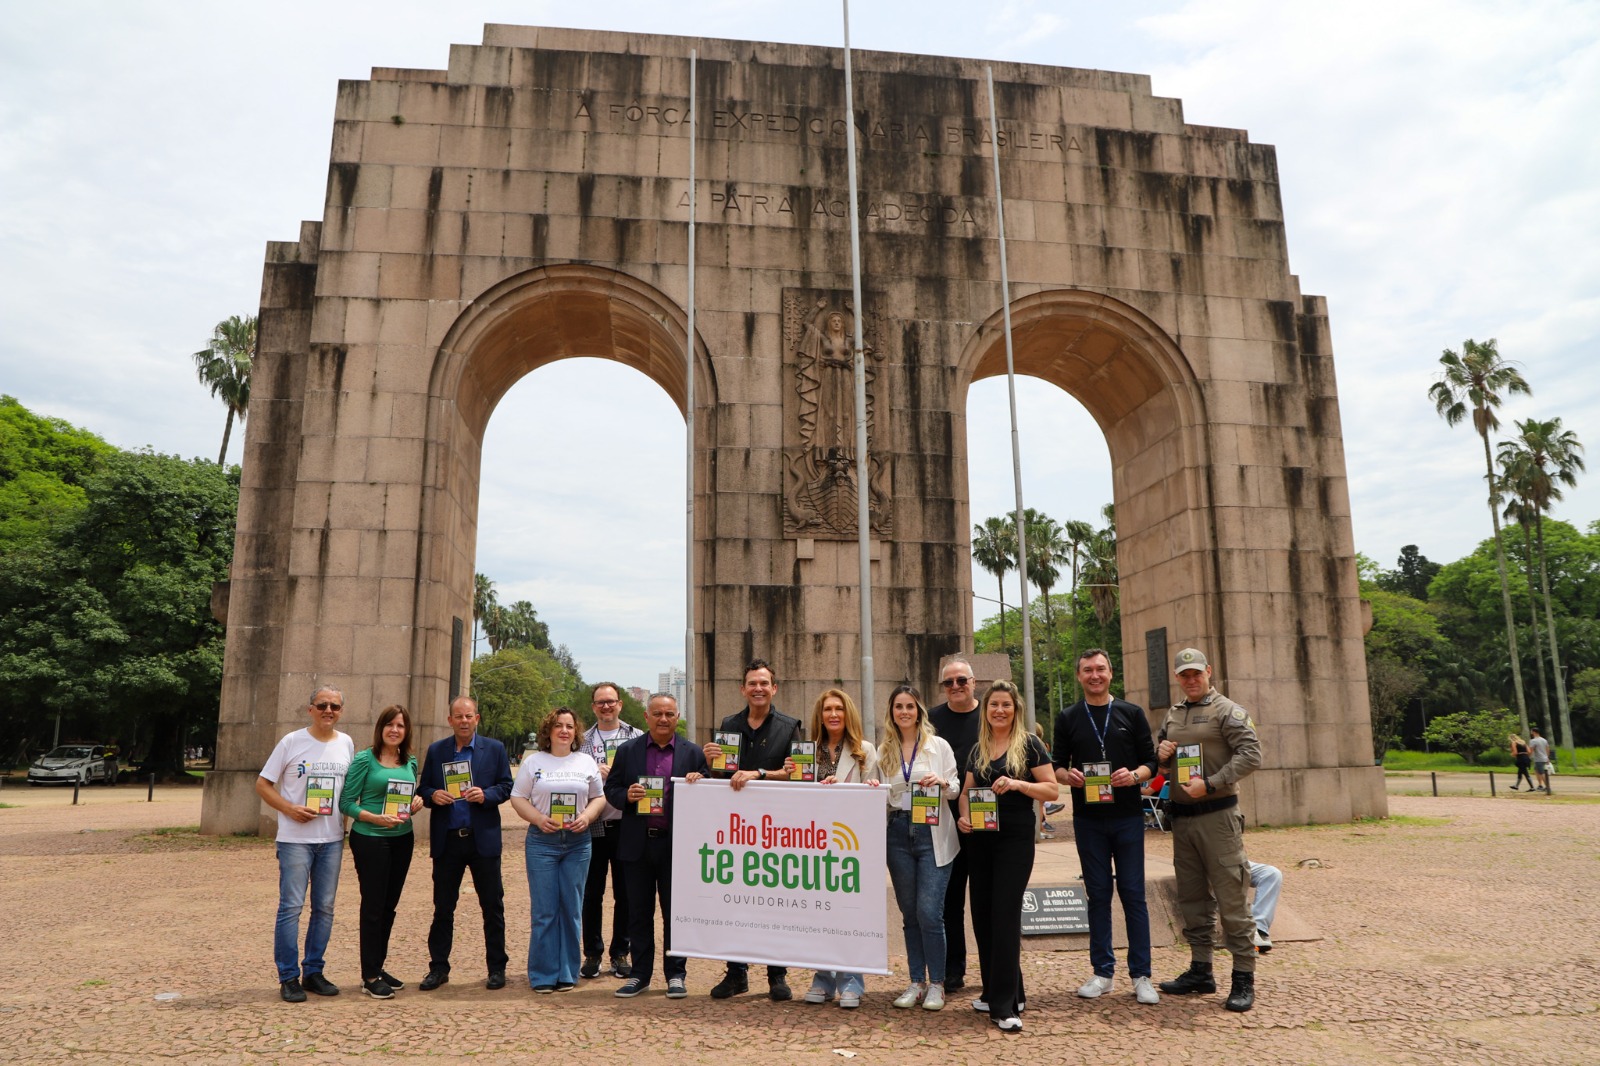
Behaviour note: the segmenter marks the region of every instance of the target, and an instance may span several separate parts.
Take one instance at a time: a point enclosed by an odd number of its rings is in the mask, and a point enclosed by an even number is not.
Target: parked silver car
[[[30,785],[50,783],[79,783],[85,785],[97,780],[105,784],[114,784],[118,774],[118,764],[115,750],[103,745],[68,744],[58,746],[32,763],[29,768],[27,780]]]

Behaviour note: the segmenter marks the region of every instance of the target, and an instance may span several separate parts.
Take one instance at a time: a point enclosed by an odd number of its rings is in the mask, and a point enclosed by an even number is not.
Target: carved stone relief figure
[[[856,461],[854,348],[854,310],[842,293],[813,294],[809,301],[797,290],[784,291],[785,363],[793,366],[794,391],[785,396],[786,427],[785,474],[785,532],[828,539],[856,537],[858,508]],[[877,453],[877,379],[882,357],[873,344],[875,329],[870,319],[863,323],[868,429],[868,482],[871,528],[880,535],[889,533],[887,458]]]

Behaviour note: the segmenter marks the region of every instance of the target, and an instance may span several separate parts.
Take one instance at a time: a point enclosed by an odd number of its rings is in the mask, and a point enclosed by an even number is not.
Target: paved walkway
[[[143,788],[86,789],[84,806],[70,807],[70,792],[4,789],[0,814],[0,908],[11,930],[0,951],[0,1061],[386,1063],[435,1058],[507,1063],[562,1052],[575,1063],[714,1062],[780,1055],[785,1063],[1000,1063],[1032,1061],[1207,1063],[1519,1063],[1542,1057],[1576,1063],[1600,1062],[1600,998],[1592,979],[1600,954],[1592,886],[1600,847],[1600,809],[1582,797],[1393,797],[1391,822],[1250,832],[1251,856],[1286,869],[1285,901],[1324,939],[1282,945],[1261,962],[1258,1009],[1240,1017],[1221,1010],[1221,997],[1167,998],[1158,1007],[1138,1007],[1120,973],[1114,994],[1091,1003],[1071,994],[1088,972],[1079,952],[1030,952],[1024,957],[1030,1001],[1022,1037],[1004,1037],[966,1008],[965,995],[939,1014],[890,1008],[904,977],[870,978],[864,1008],[852,1013],[749,996],[721,1004],[705,996],[720,967],[691,961],[689,1000],[615,1000],[609,978],[557,997],[534,997],[514,972],[507,990],[487,993],[472,959],[482,950],[469,894],[458,926],[455,980],[427,996],[411,987],[384,1004],[357,994],[355,879],[347,861],[328,971],[346,994],[301,1005],[278,1002],[269,953],[276,870],[271,846],[252,839],[204,840],[184,831],[151,832],[198,823],[199,788],[161,788],[147,805]],[[429,866],[421,856],[402,903],[390,969],[414,982],[424,972]],[[511,942],[526,936],[526,888],[519,861],[506,860]],[[1156,948],[1157,975],[1175,975],[1188,956],[1181,944]],[[1152,832],[1151,859],[1168,844]]]

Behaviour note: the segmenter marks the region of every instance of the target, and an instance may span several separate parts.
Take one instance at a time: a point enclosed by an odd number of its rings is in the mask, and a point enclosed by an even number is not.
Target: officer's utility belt
[[[1231,795],[1217,799],[1190,803],[1171,802],[1168,806],[1168,815],[1172,818],[1178,818],[1202,815],[1235,807],[1238,803],[1238,795]]]

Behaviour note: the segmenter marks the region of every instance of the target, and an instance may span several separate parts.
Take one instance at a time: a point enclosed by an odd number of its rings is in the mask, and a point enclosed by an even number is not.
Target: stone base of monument
[[[1029,897],[1025,899],[1023,951],[1088,951],[1089,939],[1082,914],[1083,886],[1077,852],[1070,831],[1070,817],[1057,816],[1058,837],[1038,844]],[[1182,943],[1182,923],[1177,900],[1176,877],[1170,861],[1170,835],[1148,832],[1146,842],[1146,901],[1150,916],[1152,947],[1159,948]],[[1323,939],[1318,931],[1294,912],[1287,899],[1280,901],[1271,934],[1275,946]],[[906,956],[902,928],[892,886],[889,890],[889,949],[891,956]],[[1121,969],[1127,942],[1120,900],[1112,900],[1113,938]],[[975,975],[977,964],[976,943],[972,936],[970,908],[966,933],[971,971]],[[1081,932],[1029,932],[1053,927],[1085,930]]]

